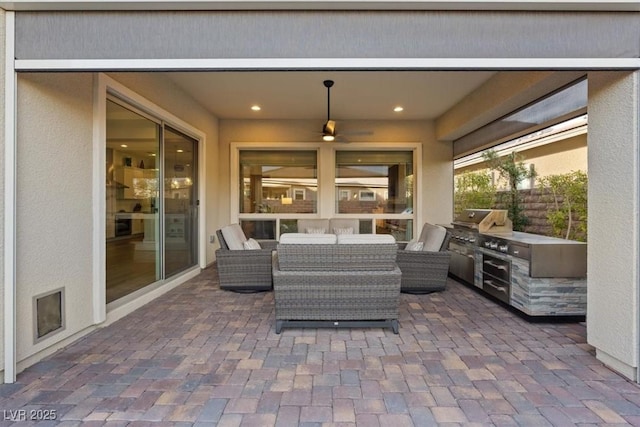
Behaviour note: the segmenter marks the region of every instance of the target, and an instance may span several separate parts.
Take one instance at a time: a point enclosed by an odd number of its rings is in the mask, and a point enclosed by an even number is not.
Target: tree
[[[587,219],[587,187],[588,181],[587,174],[582,171],[573,171],[569,173],[546,176],[540,180],[540,186],[548,188],[551,193],[552,199],[554,206],[547,214],[547,218],[552,228],[555,235],[567,239],[586,241],[587,233],[586,221]]]
[[[489,167],[499,173],[500,177],[506,180],[508,184],[508,196],[506,203],[509,217],[513,224],[513,229],[517,231],[523,231],[528,222],[528,218],[523,213],[523,209],[518,185],[523,181],[535,177],[535,172],[527,168],[515,152],[501,157],[493,150],[489,150],[482,155]]]
[[[460,174],[455,177],[454,203],[456,214],[468,208],[492,208],[495,202],[496,189],[492,182],[490,174],[487,172],[477,171],[479,172],[468,172]]]

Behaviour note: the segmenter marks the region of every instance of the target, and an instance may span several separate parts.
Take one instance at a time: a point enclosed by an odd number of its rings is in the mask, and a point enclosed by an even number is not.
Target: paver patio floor
[[[42,425],[107,425],[332,426],[516,425],[520,426],[609,425],[640,425],[640,387],[604,367],[595,357],[593,348],[586,343],[585,324],[531,324],[451,279],[446,291],[428,295],[401,295],[400,335],[381,329],[285,329],[279,336],[274,333],[273,293],[240,294],[219,290],[214,266],[193,279],[116,323],[96,331],[19,374],[17,383],[0,386],[1,425],[13,424],[8,419],[25,409],[26,418],[54,411],[56,420]]]

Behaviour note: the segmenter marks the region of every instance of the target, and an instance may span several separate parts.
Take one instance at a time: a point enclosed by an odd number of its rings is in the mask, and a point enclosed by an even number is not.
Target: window
[[[241,199],[239,209],[239,213],[317,213],[317,156],[316,151],[275,150],[240,150],[239,155],[240,185]]]
[[[293,192],[294,195],[293,200],[294,200],[298,201],[305,200],[305,189],[294,189]]]
[[[359,190],[359,197],[360,201],[376,201],[375,192],[368,190]]]
[[[413,151],[336,151],[336,168],[335,185],[338,190],[338,198],[336,202],[336,213],[401,213],[408,208],[413,208]],[[341,197],[342,191],[347,192],[353,191],[358,196],[350,200]]]
[[[257,143],[237,143],[232,150],[232,158],[236,166],[232,172],[233,179],[236,183],[237,213],[232,213],[232,220],[240,223],[247,237],[266,239],[278,239],[282,233],[297,232],[297,220],[307,218],[349,218],[359,220],[359,233],[393,234],[398,241],[408,241],[413,237],[414,215],[415,174],[414,157],[420,158],[420,143],[398,143],[393,151],[380,144],[381,149],[373,149],[371,144],[352,143],[348,146],[333,144],[305,145],[284,143],[280,146],[267,147]]]

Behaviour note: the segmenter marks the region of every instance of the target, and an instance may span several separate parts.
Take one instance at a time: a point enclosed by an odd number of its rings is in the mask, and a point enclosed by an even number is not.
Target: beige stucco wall
[[[215,231],[219,225],[218,211],[221,200],[225,200],[218,192],[219,185],[218,160],[218,119],[212,115],[200,105],[187,96],[169,79],[159,74],[149,73],[109,73],[109,77],[114,79],[206,134],[205,158],[200,160],[200,167],[205,166],[206,195],[205,200],[201,200],[201,206],[205,206],[206,218],[206,264],[212,263],[215,258],[215,245],[209,243],[209,236],[215,235]]]
[[[439,223],[449,223],[452,219],[452,191],[453,173],[451,163],[451,143],[435,141],[433,123],[422,121],[343,121],[338,123],[338,133],[342,132],[348,135],[349,131],[367,131],[368,135],[356,135],[348,136],[349,142],[382,142],[386,143],[401,142],[422,142],[422,191],[420,202],[424,221]],[[315,144],[319,142],[323,122],[314,120],[220,120],[220,185],[218,193],[222,200],[229,200],[233,205],[237,202],[230,199],[231,184],[230,144],[241,142],[262,142],[275,147],[279,143],[289,142]],[[230,222],[230,209],[228,204],[220,204],[218,215],[222,224]]]
[[[87,303],[92,300],[92,99],[93,75],[87,74],[25,74],[18,77],[17,172],[17,289],[16,293],[17,315],[17,361],[21,360],[46,347],[91,325],[92,321],[92,305]],[[33,296],[64,287],[66,298],[66,329],[40,343],[34,345]]]
[[[638,278],[638,193],[639,179],[638,150],[640,139],[638,133],[638,107],[640,100],[639,85],[640,73],[589,72],[589,131],[588,138],[589,186],[588,195],[589,199],[588,304],[587,322],[588,342],[597,348],[597,357],[630,378],[637,378],[638,354]]]
[[[17,268],[17,358],[20,369],[37,360],[39,354],[45,354],[66,338],[92,330],[94,315],[91,302],[93,298],[92,219],[93,108],[94,79],[98,76],[91,73],[27,73],[18,75],[18,133]],[[207,208],[207,229],[215,230],[217,198],[217,120],[198,104],[180,92],[161,75],[147,74],[123,74],[114,76],[119,82],[207,134],[207,144],[202,165],[209,165],[206,171],[208,189]],[[62,287],[65,289],[66,327],[64,331],[53,335],[34,345],[33,297]],[[207,244],[207,262],[213,262],[213,245]]]

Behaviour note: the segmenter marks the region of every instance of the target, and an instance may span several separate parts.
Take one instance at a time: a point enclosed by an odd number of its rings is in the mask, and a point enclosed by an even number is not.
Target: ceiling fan
[[[358,131],[342,132],[338,136],[336,129],[336,121],[331,119],[330,106],[330,89],[334,84],[334,80],[324,80],[323,83],[327,90],[327,120],[323,126],[322,131],[322,138],[324,141],[331,142],[336,141],[347,142],[347,140],[343,138],[345,134],[352,135],[370,135],[374,132],[368,131]]]
[[[335,121],[330,119],[330,89],[334,84],[334,80],[325,80],[323,83],[327,90],[327,122],[323,126],[322,133],[322,137],[324,141],[330,142],[335,140]]]

